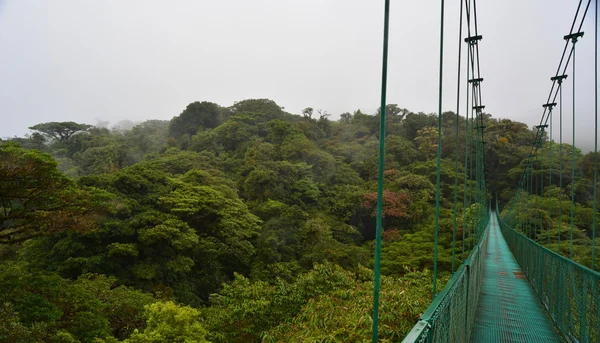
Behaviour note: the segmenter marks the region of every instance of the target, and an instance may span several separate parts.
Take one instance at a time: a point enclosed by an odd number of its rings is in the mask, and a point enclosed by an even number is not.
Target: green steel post
[[[467,299],[467,303],[470,299],[469,298],[469,292],[471,267],[469,263],[465,264],[465,272],[466,276],[465,280],[466,286],[466,290],[465,299]],[[469,319],[468,321],[469,305],[465,306],[465,332],[468,332],[468,327]]]
[[[387,78],[388,50],[389,14],[390,0],[385,0],[384,17],[383,55],[382,67],[380,121],[380,134],[378,176],[378,186],[376,218],[376,240],[374,270],[374,290],[373,311],[372,334],[372,343],[378,342],[378,323],[379,319],[378,315],[379,305],[380,281],[380,260],[381,248],[382,226],[382,211],[383,193],[384,177],[385,143],[385,133]]]
[[[441,14],[440,37],[440,55],[439,78],[438,121],[438,135],[437,158],[436,194],[436,203],[434,249],[434,267],[433,274],[434,272],[433,285],[433,297],[435,297],[437,293],[437,266],[439,231],[440,198],[441,170],[441,155],[442,133],[442,111],[443,69],[443,50],[444,28],[444,0],[441,0]]]

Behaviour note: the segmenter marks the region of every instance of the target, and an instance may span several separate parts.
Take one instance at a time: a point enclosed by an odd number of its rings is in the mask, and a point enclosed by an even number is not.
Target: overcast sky
[[[73,121],[94,124],[100,119],[116,123],[120,120],[171,119],[193,101],[211,101],[226,107],[246,98],[270,98],[294,114],[307,107],[326,110],[334,116],[359,109],[372,114],[379,105],[384,0],[167,0],[0,0],[0,137],[23,135],[33,124],[50,121]],[[578,1],[554,0],[478,1],[479,28],[484,40],[480,43],[483,99],[486,111],[497,117],[510,118],[534,125],[538,123],[551,85],[549,78],[554,75]],[[436,112],[439,53],[439,1],[422,0],[418,1],[392,1],[391,10],[388,101],[413,111]],[[593,141],[593,2],[584,27],[585,36],[577,45],[577,144]],[[446,1],[446,45],[444,83],[444,110],[455,110],[459,0]],[[571,128],[571,86],[565,89],[565,131]]]

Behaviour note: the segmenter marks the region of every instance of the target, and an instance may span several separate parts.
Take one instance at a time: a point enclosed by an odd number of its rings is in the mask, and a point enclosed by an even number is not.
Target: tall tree
[[[190,103],[180,115],[172,119],[169,126],[169,133],[170,137],[178,138],[186,134],[193,135],[197,132],[199,128],[215,128],[221,124],[222,120],[220,106],[214,103],[205,101],[203,102],[196,102]]]
[[[100,203],[95,201],[101,198],[95,198],[101,193],[94,193],[79,189],[72,180],[57,170],[57,164],[50,155],[36,150],[26,150],[13,143],[0,144],[0,243],[15,243],[40,235],[69,229],[76,230],[88,230],[94,226],[93,217],[100,207]]]
[[[43,134],[52,139],[57,140],[62,143],[70,143],[73,136],[77,134],[85,132],[94,126],[90,125],[77,123],[73,122],[49,122],[38,124],[28,128],[31,130],[37,131]]]

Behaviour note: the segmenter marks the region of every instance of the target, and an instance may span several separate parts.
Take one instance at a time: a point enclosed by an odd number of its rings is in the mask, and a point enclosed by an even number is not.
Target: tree
[[[261,118],[261,121],[265,122],[276,119],[282,119],[285,113],[282,108],[275,101],[268,99],[247,99],[235,103],[234,105],[228,108],[228,116],[233,116],[238,115],[244,113],[254,114]]]
[[[399,121],[401,121],[410,111],[406,109],[402,108],[399,108],[397,104],[387,104],[386,107],[386,116],[392,117],[396,117],[397,116]],[[381,108],[378,108],[377,113],[379,116],[381,112]]]
[[[143,332],[137,330],[132,334],[130,338],[125,340],[124,343],[208,343],[205,337],[207,332],[200,321],[200,311],[196,309],[186,306],[179,306],[172,302],[157,302],[146,306],[147,325]]]
[[[401,136],[391,135],[386,138],[386,153],[387,157],[391,158],[394,162],[398,163],[398,167],[403,167],[413,162],[416,158],[418,154],[415,148],[413,142],[410,141]]]
[[[304,109],[303,108],[302,113],[303,117],[307,120],[311,120],[312,118],[313,113],[313,109],[312,107],[308,107]]]
[[[199,128],[215,128],[220,125],[222,121],[221,114],[221,110],[220,106],[214,103],[203,101],[205,102],[196,102],[190,103],[180,115],[172,119],[169,126],[169,137],[179,138],[186,134],[193,135],[197,132]]]
[[[80,169],[80,175],[87,175],[108,173],[116,171],[122,167],[125,154],[121,145],[113,143],[103,146],[91,147],[80,153],[74,154],[74,159],[78,162]]]
[[[38,267],[60,272],[64,277],[75,277],[87,272],[101,273],[117,277],[120,283],[148,291],[160,291],[183,303],[199,306],[232,277],[234,272],[249,272],[255,249],[252,242],[260,227],[260,220],[250,212],[231,186],[231,181],[221,177],[216,170],[194,170],[201,153],[179,152],[144,162],[112,174],[80,178],[82,184],[102,188],[115,194],[114,209],[100,224],[98,230],[88,234],[57,235],[38,241],[32,250],[37,251],[29,261]],[[170,176],[163,170],[167,170],[176,175],[180,172],[180,168],[191,171],[183,175]],[[42,251],[46,258],[41,258]]]
[[[230,117],[230,118],[214,130],[214,141],[218,144],[222,145],[225,149],[225,150],[232,151],[238,150],[242,145],[251,142],[252,138],[258,135],[258,128],[252,124],[252,117],[243,114]]]
[[[145,154],[159,150],[165,143],[168,137],[169,121],[159,120],[148,120],[137,125],[125,133],[125,139],[130,149],[138,149],[143,154]]]
[[[43,134],[52,139],[58,140],[61,143],[67,144],[71,142],[71,139],[74,135],[86,132],[88,130],[94,126],[86,124],[80,124],[73,122],[49,122],[45,123],[38,124],[28,128],[31,130],[38,131]]]
[[[400,218],[408,216],[407,209],[411,202],[409,195],[407,193],[384,190],[383,197],[383,211],[382,213],[383,217],[391,217]],[[363,199],[363,206],[373,210],[371,215],[374,217],[376,213],[377,201],[377,192],[373,192],[365,195]]]
[[[327,275],[345,283],[337,285],[334,292],[320,292],[311,297],[302,307],[292,319],[283,321],[275,327],[261,335],[266,342],[364,342],[370,340],[372,332],[371,327],[370,312],[372,308],[366,304],[372,303],[373,272],[361,267],[354,275],[343,271],[338,271]],[[417,321],[430,302],[431,282],[431,272],[426,270],[422,272],[409,271],[403,278],[381,276],[382,288],[387,290],[381,294],[381,313],[392,314],[381,316],[379,339],[383,342],[394,342],[401,341]],[[325,269],[328,265],[317,265],[315,269]]]
[[[421,112],[419,113],[409,113],[403,118],[402,125],[402,132],[405,138],[412,141],[418,136],[418,131],[428,126],[435,126],[437,115],[429,115]]]
[[[143,316],[144,306],[157,302],[151,295],[123,286],[117,286],[116,279],[98,275],[86,274],[75,280],[64,279],[54,273],[41,272],[24,263],[15,263],[10,262],[1,264],[0,273],[0,337],[1,342],[93,342],[97,338],[113,342],[113,336],[120,339],[126,338],[136,329],[142,329],[147,325]],[[27,336],[37,336],[36,339],[26,340]],[[6,314],[11,316],[10,322],[5,321]]]
[[[340,115],[340,122],[345,123],[350,123],[352,119],[352,114],[349,113],[349,112],[345,112]]]
[[[421,154],[421,157],[427,160],[431,159],[435,156],[437,152],[438,140],[438,131],[436,127],[425,127],[417,131],[418,136],[415,139],[418,145],[418,150]]]
[[[95,218],[103,206],[102,202],[108,199],[107,194],[96,190],[87,190],[79,189],[72,180],[57,170],[57,165],[50,155],[36,150],[26,150],[15,144],[9,143],[0,145],[0,210],[0,243],[17,243],[40,235],[67,230],[88,231],[95,227]]]

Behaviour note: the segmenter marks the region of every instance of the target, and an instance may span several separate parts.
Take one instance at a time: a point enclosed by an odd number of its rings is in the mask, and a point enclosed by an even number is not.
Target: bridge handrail
[[[600,273],[575,262],[543,246],[515,230],[498,216],[498,220],[503,234],[512,252],[542,304],[560,333],[568,342],[600,342]]]
[[[454,274],[442,290],[434,299],[418,322],[404,339],[402,343],[445,342],[468,342],[477,303],[481,281],[481,273],[483,262],[481,255],[485,256],[487,248],[487,229],[490,217],[488,213],[486,220],[480,225],[486,229],[482,233],[480,241],[475,246],[467,258]]]

